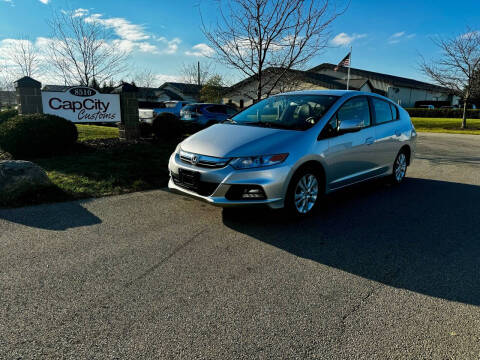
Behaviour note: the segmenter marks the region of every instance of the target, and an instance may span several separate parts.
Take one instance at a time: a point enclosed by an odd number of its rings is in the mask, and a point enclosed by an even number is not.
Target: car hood
[[[301,131],[278,129],[229,124],[216,124],[189,137],[181,143],[181,149],[188,152],[222,158],[271,154],[286,152],[289,144],[303,132]]]

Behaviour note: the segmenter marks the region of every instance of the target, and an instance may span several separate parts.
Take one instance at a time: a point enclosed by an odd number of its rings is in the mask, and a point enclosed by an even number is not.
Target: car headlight
[[[289,153],[283,153],[285,154],[265,155],[249,157],[243,157],[233,158],[230,164],[236,169],[245,169],[263,167],[276,165],[282,163],[288,157]]]

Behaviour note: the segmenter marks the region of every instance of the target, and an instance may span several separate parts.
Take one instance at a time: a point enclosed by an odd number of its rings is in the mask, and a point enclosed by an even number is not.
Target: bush
[[[27,157],[38,157],[49,156],[63,153],[74,145],[78,137],[77,127],[71,122],[57,116],[45,114],[19,115],[0,124],[0,148],[12,154],[16,158]]]
[[[147,138],[151,136],[153,131],[152,130],[152,125],[143,121],[139,123],[140,136],[143,138]]]
[[[406,108],[405,110],[409,113],[411,117],[416,117],[439,118],[463,118],[463,109],[454,109],[450,108],[442,109],[413,108],[412,108]],[[480,110],[476,109],[467,109],[467,118],[474,119],[480,119]]]
[[[184,126],[182,122],[178,117],[173,114],[169,113],[162,113],[153,118],[152,129],[153,133],[157,138],[164,139],[176,139],[183,135],[184,131]]]
[[[10,110],[8,110],[0,111],[0,124],[9,119],[18,115],[18,111],[14,109]]]

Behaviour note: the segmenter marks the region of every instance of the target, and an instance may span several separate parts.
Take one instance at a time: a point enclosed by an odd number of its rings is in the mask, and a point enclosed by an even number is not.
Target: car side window
[[[392,110],[389,103],[385,101],[375,98],[372,97],[372,101],[375,112],[375,118],[376,124],[381,124],[387,122],[392,121],[394,118],[392,114]]]
[[[366,97],[362,96],[360,97],[356,97],[348,101],[340,107],[337,113],[337,120],[340,122],[344,120],[357,120],[363,122],[363,126],[366,127],[370,126],[371,122],[370,111],[368,101]]]
[[[392,104],[390,104],[391,109],[393,118],[393,120],[397,120],[399,117],[398,110],[396,106]]]

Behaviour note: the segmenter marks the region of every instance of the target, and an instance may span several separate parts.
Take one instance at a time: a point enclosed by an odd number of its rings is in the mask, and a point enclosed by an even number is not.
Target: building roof
[[[160,90],[168,86],[171,86],[177,89],[182,93],[188,95],[198,95],[203,85],[174,82],[166,82],[160,86]]]
[[[412,79],[381,73],[365,70],[354,68],[350,68],[351,75],[359,76],[366,79],[383,81],[391,84],[394,86],[402,87],[417,88],[427,90],[435,90],[443,92],[450,92],[450,90],[446,88],[436,85]],[[332,70],[336,68],[336,65],[328,63],[324,63],[308,70],[310,72],[317,72],[325,69]],[[347,68],[341,66],[338,70],[339,73],[347,73]]]
[[[44,85],[42,91],[53,92],[64,92],[71,88],[73,88],[73,86],[57,85]]]
[[[286,72],[286,75],[291,77],[292,81],[297,80],[303,81],[329,89],[346,89],[346,80],[341,79],[324,74],[311,71],[304,71],[292,69],[287,70],[280,68],[270,67],[264,70],[264,75],[274,74],[280,72]],[[351,90],[360,90],[367,82],[373,91],[374,88],[368,79],[351,79],[349,86]],[[252,76],[241,81],[226,89],[227,92],[235,90],[256,79]]]

